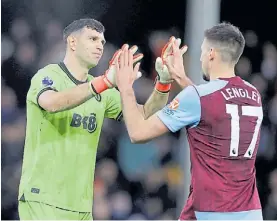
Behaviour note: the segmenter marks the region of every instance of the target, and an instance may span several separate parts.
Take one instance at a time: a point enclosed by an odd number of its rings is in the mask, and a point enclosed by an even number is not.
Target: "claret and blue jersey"
[[[188,201],[181,214],[180,219],[192,219],[194,215],[198,218],[208,217],[212,211],[211,219],[216,219],[215,213],[219,219],[262,219],[261,211],[261,206],[256,186],[255,171],[255,160],[260,137],[260,128],[263,117],[263,113],[260,94],[255,87],[238,77],[220,78],[198,86],[190,86],[181,91],[170,104],[158,112],[158,116],[163,123],[167,126],[170,131],[175,132],[183,128],[187,128],[187,134],[190,147],[191,167],[191,191]],[[220,215],[231,215],[226,217]]]

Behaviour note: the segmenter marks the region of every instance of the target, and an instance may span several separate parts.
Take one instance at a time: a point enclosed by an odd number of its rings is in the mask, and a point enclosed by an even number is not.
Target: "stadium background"
[[[97,68],[93,69],[92,75],[100,75],[107,67],[107,63],[114,51],[124,43],[137,44],[145,56],[142,65],[144,76],[136,82],[135,87],[136,94],[139,102],[144,102],[151,92],[155,75],[154,62],[162,47],[171,35],[181,37],[186,43],[186,25],[189,19],[186,15],[187,2],[183,0],[166,1],[148,0],[46,0],[42,1],[34,0],[2,0],[1,4],[2,10],[1,69],[2,73],[1,82],[2,92],[1,125],[2,129],[1,150],[1,219],[18,219],[17,208],[17,193],[20,176],[25,132],[25,99],[31,78],[39,68],[49,63],[60,61],[64,54],[64,44],[62,40],[62,28],[75,19],[83,17],[92,17],[101,21],[106,27],[105,35],[107,42],[102,60]],[[184,174],[182,161],[188,158],[180,154],[180,133],[166,135],[147,144],[134,145],[130,143],[123,124],[107,120],[104,125],[98,152],[95,180],[94,201],[94,219],[176,219],[179,214],[185,187],[190,183]],[[246,39],[246,49],[237,66],[237,74],[255,85],[263,96],[264,114],[260,144],[256,166],[258,186],[265,219],[277,219],[277,154],[276,134],[277,118],[277,33],[276,29],[277,19],[277,13],[274,0],[254,1],[222,0],[220,5],[219,16],[220,21],[228,21],[240,27]],[[185,57],[185,64],[189,65],[189,53]],[[180,90],[175,86],[171,98]],[[204,0],[191,0],[198,3]],[[193,17],[198,17],[197,10]],[[194,32],[189,34],[194,37]],[[204,10],[214,10],[208,8]]]

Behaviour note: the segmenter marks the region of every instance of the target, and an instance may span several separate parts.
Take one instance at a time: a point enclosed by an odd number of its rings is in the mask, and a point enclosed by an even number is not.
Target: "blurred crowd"
[[[176,219],[179,211],[176,211],[178,192],[183,185],[183,174],[178,161],[179,134],[167,134],[146,144],[132,144],[129,138],[123,123],[105,120],[98,149],[94,188],[94,219],[164,219],[169,220]],[[2,219],[18,219],[17,206],[18,185],[20,180],[25,133],[26,120],[25,107],[25,99],[31,78],[38,69],[50,63],[55,63],[62,60],[65,52],[65,46],[62,40],[62,30],[65,22],[40,15],[37,22],[23,16],[14,16],[6,29],[2,34],[1,44],[2,48],[1,62],[2,74],[1,83],[2,89],[1,128],[2,126],[1,157],[2,187],[1,191],[2,201]],[[277,123],[277,51],[276,46],[270,42],[261,42],[253,30],[244,32],[246,40],[246,49],[237,66],[237,74],[257,87],[263,98],[264,116],[262,127],[261,140],[258,152],[257,167],[257,181],[265,219],[277,219],[277,171],[276,167],[277,155],[277,135],[276,131]],[[136,82],[134,88],[139,103],[144,103],[153,89],[153,80],[156,75],[154,69],[154,62],[162,47],[172,34],[176,34],[175,30],[161,30],[148,33],[148,42],[144,44],[151,50],[149,66],[143,77]],[[95,76],[99,75],[105,71],[109,60],[119,45],[115,45],[107,39],[104,54],[98,66],[90,72]],[[171,99],[178,92],[179,88],[175,86],[171,94]],[[262,54],[262,59],[257,60],[253,52]],[[39,24],[42,20],[45,24],[42,28]]]

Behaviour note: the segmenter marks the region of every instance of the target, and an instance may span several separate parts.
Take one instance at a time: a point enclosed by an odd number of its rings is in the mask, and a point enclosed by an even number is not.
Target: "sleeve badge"
[[[47,76],[48,77],[44,77],[42,81],[42,85],[46,87],[48,86],[52,86],[53,84],[53,80]]]
[[[168,108],[172,110],[174,110],[178,109],[179,105],[180,104],[178,99],[176,98],[169,104]]]

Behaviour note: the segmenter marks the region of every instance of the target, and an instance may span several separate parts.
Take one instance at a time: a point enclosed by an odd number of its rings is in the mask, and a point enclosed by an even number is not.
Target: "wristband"
[[[90,84],[91,82],[91,86],[92,90],[95,94],[99,94],[104,91],[108,89],[109,88],[107,84],[106,84],[104,80],[104,76],[100,76],[98,77],[97,77],[92,80],[91,80]]]
[[[155,89],[159,91],[159,92],[168,93],[170,91],[171,85],[172,84],[163,84],[158,81],[157,81],[155,85]]]

